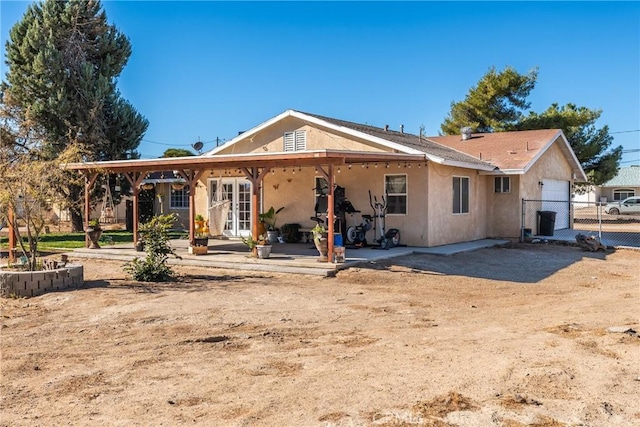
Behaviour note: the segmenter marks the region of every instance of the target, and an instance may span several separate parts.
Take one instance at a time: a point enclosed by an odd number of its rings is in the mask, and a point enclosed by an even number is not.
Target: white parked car
[[[629,214],[636,215],[640,215],[640,196],[635,196],[633,197],[629,197],[621,201],[609,203],[604,208],[605,213],[612,215]]]

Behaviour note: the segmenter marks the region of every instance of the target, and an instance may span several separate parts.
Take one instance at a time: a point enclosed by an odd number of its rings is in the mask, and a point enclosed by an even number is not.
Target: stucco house
[[[383,194],[387,198],[386,227],[400,230],[402,243],[411,246],[434,246],[493,237],[518,238],[521,232],[521,199],[570,201],[574,181],[586,181],[586,177],[562,131],[558,129],[430,137],[405,133],[403,128],[375,127],[288,109],[203,155],[211,158],[244,155],[253,157],[269,171],[263,175],[260,211],[273,206],[286,208],[279,214],[278,223],[297,223],[311,228],[319,187],[327,182],[327,172],[303,162],[301,158],[317,157],[319,166],[324,156],[342,159],[332,164],[333,184],[343,188],[346,197],[361,213],[372,214],[368,192],[380,199]],[[205,213],[218,184],[223,186],[228,198],[232,200],[225,233],[234,236],[249,234],[251,229],[251,181],[240,168],[209,171],[202,175],[195,197],[195,211]],[[572,219],[568,212],[558,212],[555,228],[568,228]],[[275,158],[283,155],[288,159],[275,166]]]
[[[360,124],[288,109],[201,156],[78,163],[65,166],[82,172],[85,177],[85,210],[87,219],[90,211],[89,192],[99,176],[104,173],[121,174],[131,183],[134,218],[140,218],[141,185],[153,180],[153,172],[172,171],[171,183],[156,181],[156,194],[165,194],[162,198],[154,197],[154,213],[182,210],[182,224],[189,228],[190,240],[195,245],[195,214],[207,216],[213,200],[222,196],[230,201],[223,233],[229,236],[258,235],[258,215],[272,207],[283,208],[278,217],[278,224],[295,223],[309,229],[315,224],[310,217],[326,215],[328,232],[342,232],[352,218],[346,214],[336,225],[336,201],[346,199],[362,214],[373,214],[369,197],[387,199],[386,228],[399,229],[402,245],[428,247],[493,237],[518,239],[521,235],[523,214],[522,199],[528,199],[546,201],[557,201],[566,211],[558,210],[555,228],[571,227],[570,203],[573,183],[586,181],[586,176],[561,130],[544,130],[430,137],[406,133],[401,125],[398,129]],[[177,178],[186,185],[180,190],[167,189]],[[133,221],[134,243],[137,237],[138,222]],[[180,207],[157,204],[171,202],[172,196]],[[329,239],[329,260],[333,249],[333,239]],[[372,243],[374,236],[371,230],[366,239]]]

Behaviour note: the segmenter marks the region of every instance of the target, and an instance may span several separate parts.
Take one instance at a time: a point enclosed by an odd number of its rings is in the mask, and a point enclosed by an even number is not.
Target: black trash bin
[[[555,211],[537,211],[538,217],[538,235],[547,236],[553,236],[554,234],[556,213]]]

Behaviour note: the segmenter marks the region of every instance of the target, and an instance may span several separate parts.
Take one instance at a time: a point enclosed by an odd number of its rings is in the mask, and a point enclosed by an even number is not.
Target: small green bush
[[[181,259],[170,246],[169,242],[170,238],[169,231],[177,219],[175,214],[154,216],[150,221],[140,226],[141,239],[144,244],[146,255],[144,259],[135,258],[124,265],[124,271],[128,273],[135,281],[150,282],[160,282],[172,280],[176,279],[176,274],[167,264],[168,255],[171,255],[178,259]]]

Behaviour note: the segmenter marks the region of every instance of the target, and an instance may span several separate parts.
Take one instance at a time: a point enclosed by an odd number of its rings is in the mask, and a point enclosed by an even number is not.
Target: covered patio
[[[258,238],[259,228],[258,218],[262,203],[262,186],[265,175],[277,168],[287,168],[311,169],[331,183],[335,183],[335,174],[340,166],[398,163],[427,163],[426,154],[413,154],[386,152],[360,152],[345,150],[313,150],[315,151],[271,153],[250,153],[234,155],[224,155],[134,160],[90,162],[67,164],[65,168],[78,171],[83,174],[85,183],[84,214],[85,229],[88,228],[89,215],[91,207],[90,193],[100,174],[121,174],[131,183],[133,203],[133,244],[131,250],[137,246],[139,213],[138,209],[140,186],[148,173],[171,170],[183,179],[189,189],[189,240],[180,244],[194,247],[196,238],[195,221],[195,200],[198,183],[207,173],[222,172],[246,178],[251,184],[251,234],[254,240]],[[334,185],[329,185],[327,199],[326,227],[328,236],[333,236],[335,216],[334,209]],[[240,241],[233,244],[227,243],[228,247],[225,251],[242,253],[247,251]],[[331,237],[328,241],[328,262],[333,261],[334,243]],[[294,256],[304,257],[301,252]],[[87,236],[86,247],[90,243]],[[290,198],[297,195],[286,195]]]

